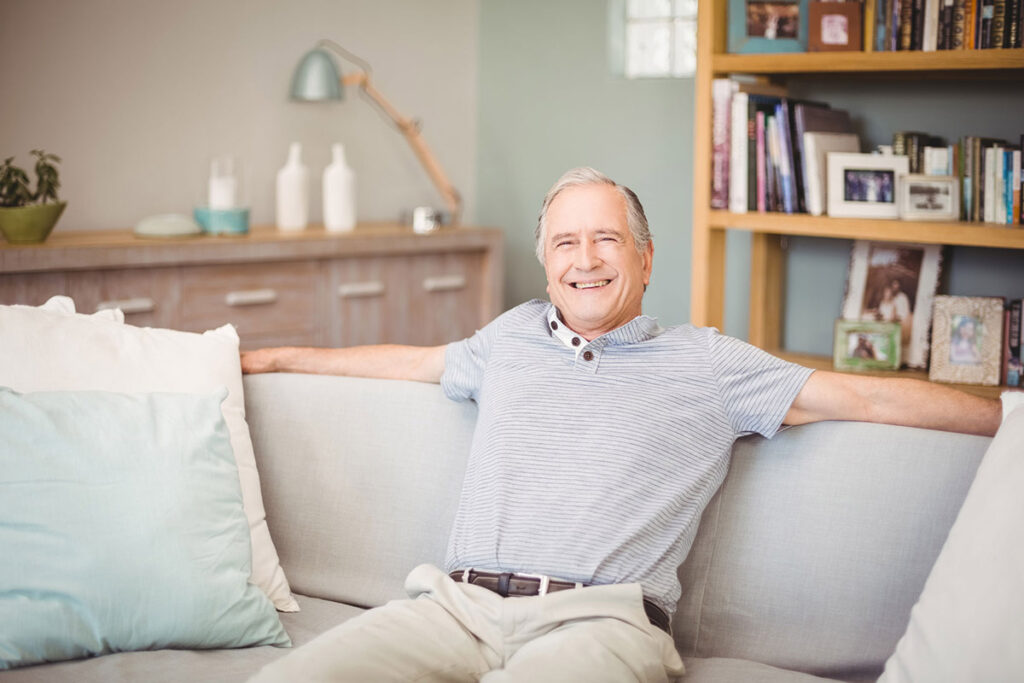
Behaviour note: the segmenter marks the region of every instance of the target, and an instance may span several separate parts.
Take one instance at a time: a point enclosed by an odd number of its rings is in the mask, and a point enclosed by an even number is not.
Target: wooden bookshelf
[[[731,229],[751,232],[749,341],[763,349],[778,350],[781,346],[785,267],[782,239],[787,236],[809,236],[829,238],[940,244],[1007,249],[1024,249],[1024,229],[976,223],[833,218],[803,214],[757,213],[738,214],[710,209],[712,138],[712,79],[739,73],[760,76],[776,81],[807,75],[840,73],[864,79],[977,78],[1000,78],[1011,82],[1024,78],[1024,49],[1003,49],[926,52],[851,52],[747,55],[727,53],[727,3],[699,3],[696,86],[691,291],[691,320],[694,324],[723,327],[726,247],[726,232]],[[783,356],[798,358],[816,368],[831,367],[831,359],[780,352]],[[989,396],[999,389],[970,387]],[[923,372],[909,374],[926,378]]]

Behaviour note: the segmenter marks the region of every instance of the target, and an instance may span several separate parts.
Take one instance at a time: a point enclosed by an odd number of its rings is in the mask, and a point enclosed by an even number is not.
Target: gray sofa
[[[749,436],[736,444],[728,477],[706,511],[689,559],[678,569],[684,592],[672,626],[688,670],[687,681],[810,681],[821,677],[848,681],[875,680],[906,626],[909,615],[991,439],[914,429],[852,423],[825,423],[786,430],[770,440]],[[302,612],[280,616],[296,647],[368,607],[401,596],[405,573],[421,562],[441,563],[474,423],[475,406],[448,401],[437,386],[405,382],[292,375],[260,375],[245,378],[246,403],[271,532]],[[240,650],[123,653],[74,662],[24,668],[0,674],[1,683],[32,681],[240,681],[289,650],[263,647]]]

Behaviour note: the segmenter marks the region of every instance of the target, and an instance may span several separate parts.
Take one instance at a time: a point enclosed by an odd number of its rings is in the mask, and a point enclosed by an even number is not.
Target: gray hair
[[[566,172],[552,187],[544,198],[535,232],[535,247],[537,258],[544,264],[544,241],[546,233],[546,219],[548,210],[555,197],[569,187],[598,184],[608,185],[616,188],[626,201],[627,224],[631,233],[638,253],[643,254],[652,240],[645,212],[636,194],[628,187],[620,185],[595,169],[588,167],[578,167]]]

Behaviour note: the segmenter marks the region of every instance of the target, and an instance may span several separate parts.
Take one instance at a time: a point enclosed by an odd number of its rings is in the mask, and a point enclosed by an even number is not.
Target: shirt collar
[[[582,337],[569,328],[562,320],[560,313],[554,305],[550,304],[547,313],[548,330],[551,335],[559,340],[569,348],[579,353],[584,347],[602,347],[610,345],[622,345],[642,342],[660,335],[663,331],[656,318],[645,315],[640,315],[623,325],[588,342]],[[573,345],[573,338],[579,340]]]

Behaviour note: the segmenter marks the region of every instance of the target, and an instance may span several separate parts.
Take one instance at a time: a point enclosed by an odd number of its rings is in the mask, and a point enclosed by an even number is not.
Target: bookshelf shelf
[[[904,241],[922,243],[1016,249],[1024,249],[1024,230],[1008,226],[1004,227],[983,223],[942,222],[866,219],[847,219],[811,216],[805,214],[755,213],[740,214],[713,210],[708,213],[708,226],[714,229],[737,229],[760,233],[793,236],[812,236],[845,239],[866,239],[878,241]]]
[[[749,342],[779,355],[818,369],[832,369],[831,358],[781,351],[785,261],[782,239],[787,236],[809,236],[839,239],[867,239],[877,241],[912,242],[1020,250],[1024,248],[1024,229],[979,223],[857,219],[777,213],[734,213],[710,208],[712,141],[712,79],[743,73],[779,82],[794,77],[834,74],[873,80],[940,78],[953,80],[992,78],[1014,83],[1024,81],[1024,49],[959,50],[955,51],[847,52],[782,54],[727,54],[727,3],[699,3],[698,10],[692,251],[691,262],[691,322],[723,328],[726,248],[726,232],[731,229],[751,232]],[[985,396],[997,396],[1001,388],[966,386],[958,388]],[[904,371],[890,374],[927,379],[926,372]]]
[[[926,52],[918,51],[888,52],[849,52],[752,55],[717,53],[711,55],[711,70],[715,76],[737,73],[753,73],[767,75],[799,75],[829,73],[863,74],[941,72],[968,72],[972,76],[985,71],[1008,72],[1024,72],[1024,48],[1012,49],[970,50]]]

